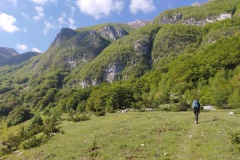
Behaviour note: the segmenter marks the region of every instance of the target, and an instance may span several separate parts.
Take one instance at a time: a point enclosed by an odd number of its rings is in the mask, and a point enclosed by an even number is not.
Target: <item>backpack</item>
[[[194,100],[192,104],[192,109],[199,109],[200,108],[200,104],[199,104],[198,100]]]

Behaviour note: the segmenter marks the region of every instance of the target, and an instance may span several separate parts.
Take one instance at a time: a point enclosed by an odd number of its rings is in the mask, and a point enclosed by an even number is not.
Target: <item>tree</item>
[[[231,108],[240,108],[240,97],[239,99],[240,95],[240,90],[239,89],[235,89],[232,94],[229,95],[228,102],[228,106]]]
[[[226,108],[228,98],[229,94],[230,96],[231,90],[230,86],[231,87],[226,78],[227,78],[226,75],[227,75],[225,70],[220,70],[222,71],[217,72],[215,76],[214,77],[210,79],[211,97],[211,102],[212,104],[217,106],[221,108]]]
[[[23,107],[17,107],[13,109],[10,113],[8,117],[7,126],[10,127],[8,126],[13,126],[21,123],[32,118],[33,114],[30,111],[30,110]]]

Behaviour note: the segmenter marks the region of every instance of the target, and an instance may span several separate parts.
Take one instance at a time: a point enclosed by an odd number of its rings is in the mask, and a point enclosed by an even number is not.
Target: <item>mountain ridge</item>
[[[19,54],[17,51],[12,48],[4,47],[0,47],[0,60],[3,60],[11,57]]]

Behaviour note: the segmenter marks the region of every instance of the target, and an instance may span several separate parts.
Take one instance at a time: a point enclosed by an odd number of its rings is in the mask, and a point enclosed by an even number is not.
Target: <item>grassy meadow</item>
[[[59,160],[87,160],[91,159],[98,160],[125,160],[150,159],[170,160],[174,159],[185,160],[235,160],[240,159],[240,154],[235,150],[230,138],[230,133],[238,130],[240,122],[240,114],[229,115],[230,110],[216,110],[207,112],[201,112],[199,118],[199,124],[194,124],[194,115],[191,111],[185,112],[159,112],[161,111],[149,112],[109,113],[104,117],[92,117],[91,120],[81,122],[63,121],[60,125],[64,133],[58,133],[53,136],[51,140],[39,147],[27,150],[20,150],[8,156],[2,157],[3,159],[30,160],[56,159]]]

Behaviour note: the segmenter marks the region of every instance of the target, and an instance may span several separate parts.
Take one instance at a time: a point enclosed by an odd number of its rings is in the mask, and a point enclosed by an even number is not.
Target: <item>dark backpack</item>
[[[200,108],[200,104],[199,104],[198,100],[194,100],[192,104],[192,109],[199,109]]]

